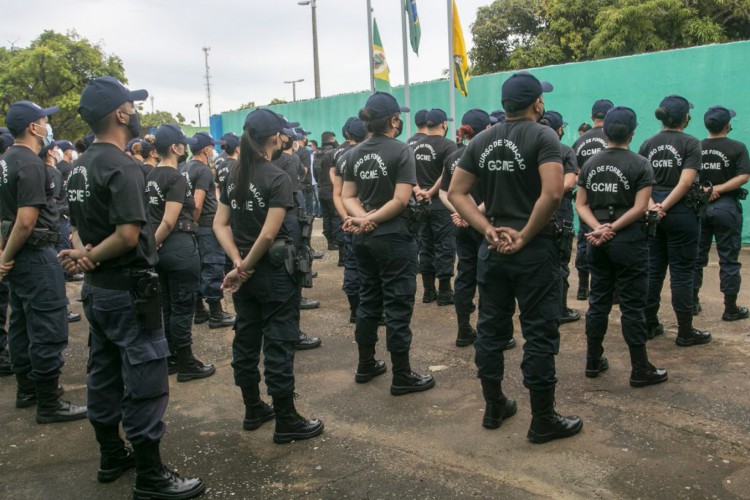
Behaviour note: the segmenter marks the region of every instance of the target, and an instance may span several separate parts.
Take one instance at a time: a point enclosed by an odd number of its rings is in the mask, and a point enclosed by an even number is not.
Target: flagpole
[[[375,91],[374,72],[374,67],[373,62],[374,58],[373,47],[373,26],[372,15],[371,0],[367,0],[367,4],[368,38],[369,62],[370,88],[372,93],[376,92]]]
[[[402,41],[403,49],[404,71],[404,90],[405,106],[411,108],[410,97],[409,64],[409,61],[407,39],[406,17],[408,13],[405,7],[404,0],[400,0],[402,28]],[[411,128],[412,121],[409,112],[409,117],[406,121],[406,137],[411,137],[412,133]]]
[[[451,125],[452,133],[450,140],[456,141],[456,125],[459,119],[455,116],[456,110],[454,85],[455,79],[454,46],[453,25],[453,0],[447,0],[448,16],[449,49],[449,94],[450,110],[449,115],[454,120]]]

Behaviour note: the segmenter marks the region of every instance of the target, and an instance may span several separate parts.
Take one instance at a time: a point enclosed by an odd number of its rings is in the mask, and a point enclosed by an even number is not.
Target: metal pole
[[[320,79],[320,70],[319,65],[318,44],[317,27],[316,8],[316,0],[311,0],[312,19],[313,41],[314,62],[315,98],[321,98]]]
[[[456,110],[454,85],[455,77],[454,47],[453,26],[453,0],[447,0],[448,18],[449,46],[449,89],[450,115],[454,120],[450,126],[452,133],[450,140],[456,141],[456,127],[457,119],[455,115]]]
[[[369,66],[370,84],[371,93],[375,93],[374,71],[373,60],[374,56],[373,51],[373,32],[372,15],[371,0],[367,0],[367,15],[368,27],[367,31],[368,35]]]
[[[205,66],[206,74],[205,74],[208,109],[208,113],[210,117],[212,110],[211,98],[210,75],[210,68],[208,62],[208,55],[211,47],[204,47],[203,49],[205,56]]]
[[[409,13],[406,11],[404,1],[400,0],[402,28],[402,41],[403,49],[404,71],[404,90],[405,106],[411,108],[410,97],[409,65],[409,56],[407,36],[406,18]],[[412,133],[411,127],[412,127],[411,113],[409,113],[409,117],[406,121],[406,137],[411,137]]]
[[[293,89],[293,102],[296,102],[296,81],[294,81],[293,83],[292,81]]]

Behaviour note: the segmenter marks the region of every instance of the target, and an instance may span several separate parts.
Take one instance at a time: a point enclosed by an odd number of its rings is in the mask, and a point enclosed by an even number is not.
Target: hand
[[[656,211],[660,220],[664,218],[665,217],[667,213],[662,204],[663,203],[656,203],[650,206],[649,205],[649,210],[652,211]]]
[[[0,281],[9,273],[13,266],[15,261],[13,260],[10,261],[3,264],[0,264]]]
[[[488,227],[485,231],[484,235],[485,239],[489,244],[488,249],[491,251],[495,251],[500,252],[501,239],[497,228],[492,227]]]
[[[526,244],[525,236],[520,232],[512,228],[505,227],[497,228],[497,229],[501,239],[499,250],[501,253],[508,254],[513,254],[521,250]]]
[[[715,201],[716,199],[720,198],[721,194],[718,191],[714,190],[713,190],[710,195],[709,200],[711,202]]]
[[[458,213],[452,213],[451,216],[452,222],[455,226],[460,228],[464,228],[468,227],[468,223],[463,219],[461,217]]]
[[[352,226],[351,221],[352,217],[351,216],[347,216],[344,220],[343,224],[342,225],[342,231],[347,232],[353,232],[352,230]]]
[[[228,273],[227,273],[221,286],[222,289],[231,293],[236,293],[254,272],[254,270],[245,271],[241,273],[237,267]]]
[[[599,226],[592,231],[585,234],[587,241],[593,246],[600,246],[609,241],[617,234],[612,230],[612,225],[608,223]]]

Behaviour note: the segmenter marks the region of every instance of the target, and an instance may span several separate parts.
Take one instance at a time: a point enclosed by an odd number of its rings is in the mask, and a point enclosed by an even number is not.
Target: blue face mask
[[[43,136],[38,134],[34,131],[34,135],[41,138],[43,143],[43,147],[45,147],[49,146],[52,142],[54,137],[53,136],[53,130],[51,126],[52,125],[46,124],[45,127],[46,131],[46,135]]]
[[[312,147],[310,146],[306,146],[306,149],[310,152],[312,152]]]

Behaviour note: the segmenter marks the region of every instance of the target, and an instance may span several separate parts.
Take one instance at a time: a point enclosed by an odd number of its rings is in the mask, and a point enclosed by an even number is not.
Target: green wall
[[[750,42],[736,42],[595,61],[539,68],[529,70],[539,78],[551,82],[556,89],[545,97],[546,109],[560,111],[569,124],[563,142],[570,144],[575,140],[579,123],[589,120],[591,105],[595,99],[605,98],[634,109],[638,115],[640,124],[633,143],[635,149],[648,137],[659,130],[660,124],[652,115],[663,96],[680,93],[694,104],[693,120],[686,132],[703,139],[707,134],[701,116],[710,105],[721,104],[737,111],[731,137],[750,144],[750,55]],[[313,133],[312,138],[318,139],[323,130],[333,130],[340,138],[340,128],[348,116],[355,115],[364,104],[370,92],[360,92],[270,107],[291,120],[300,122]],[[456,115],[459,119],[466,110],[477,107],[490,111],[500,108],[500,89],[509,72],[473,77],[469,82],[469,97],[456,93]],[[444,80],[411,85],[411,108],[449,108],[448,82]],[[248,110],[221,113],[223,131],[240,133]],[[750,243],[750,217],[746,217],[743,232],[743,243]],[[403,102],[403,87],[395,87],[392,94]],[[746,200],[743,207],[750,208],[750,200]]]

